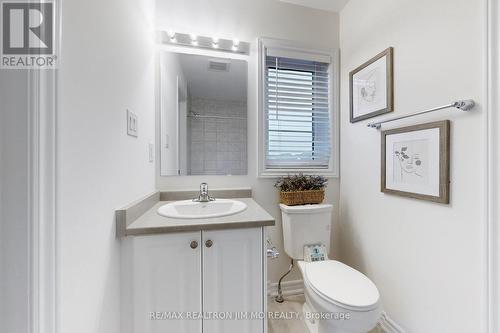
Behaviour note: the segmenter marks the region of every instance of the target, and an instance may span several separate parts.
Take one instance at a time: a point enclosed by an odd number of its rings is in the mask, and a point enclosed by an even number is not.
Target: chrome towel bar
[[[422,111],[418,112],[397,117],[387,119],[376,122],[371,122],[367,124],[368,127],[373,128],[380,129],[382,124],[394,121],[411,117],[440,110],[448,108],[454,108],[458,109],[462,111],[469,111],[474,108],[475,102],[472,100],[461,100],[459,101],[455,101],[449,104],[437,107]]]

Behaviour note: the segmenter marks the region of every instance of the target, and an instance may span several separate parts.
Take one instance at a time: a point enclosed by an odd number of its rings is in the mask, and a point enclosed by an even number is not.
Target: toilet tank
[[[303,249],[304,245],[321,244],[325,245],[326,249],[330,250],[330,234],[332,205],[328,204],[289,206],[280,203],[282,214],[282,225],[284,240],[284,247],[285,251],[292,259],[303,260]]]

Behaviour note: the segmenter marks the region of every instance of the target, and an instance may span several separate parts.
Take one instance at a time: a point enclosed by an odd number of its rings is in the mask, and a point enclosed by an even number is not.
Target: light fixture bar
[[[248,55],[250,50],[250,43],[240,41],[237,39],[230,40],[213,37],[200,36],[192,34],[188,34],[171,31],[160,31],[161,43],[165,44],[205,49]]]

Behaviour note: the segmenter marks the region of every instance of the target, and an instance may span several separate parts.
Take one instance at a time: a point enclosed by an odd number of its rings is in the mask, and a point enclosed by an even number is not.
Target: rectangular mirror
[[[192,54],[160,51],[160,125],[161,136],[160,141],[161,176],[184,175],[247,175],[247,62],[243,60]]]

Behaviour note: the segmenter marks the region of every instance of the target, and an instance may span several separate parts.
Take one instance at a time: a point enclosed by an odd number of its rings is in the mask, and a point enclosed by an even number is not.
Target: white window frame
[[[339,178],[339,117],[339,96],[338,89],[339,85],[338,76],[338,52],[334,51],[314,50],[298,43],[292,41],[264,38],[259,38],[259,71],[258,80],[259,100],[258,123],[258,177],[265,178],[273,178],[290,174],[297,173],[321,175],[328,177],[335,178]],[[329,115],[331,123],[330,129],[331,153],[329,163],[329,167],[325,169],[311,168],[297,168],[271,169],[266,167],[266,149],[265,140],[266,136],[265,95],[266,48],[275,48],[306,54],[318,54],[330,57],[331,61],[329,68],[329,80],[330,84],[329,93]]]

